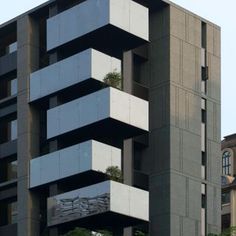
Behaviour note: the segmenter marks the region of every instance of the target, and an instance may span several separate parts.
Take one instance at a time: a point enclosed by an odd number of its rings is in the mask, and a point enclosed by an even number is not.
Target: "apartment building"
[[[220,27],[166,0],[51,0],[1,25],[0,26],[0,174],[0,235],[37,236],[52,236],[63,235],[76,227],[83,227],[90,230],[105,229],[116,235],[133,236],[137,230],[151,236],[204,236],[210,233],[219,233],[221,228],[220,137]],[[122,171],[123,182],[110,181],[106,171],[108,167],[117,167]],[[109,86],[104,80],[108,74],[121,75],[122,80],[119,87]]]
[[[224,138],[221,143],[222,153],[222,228],[223,230],[236,225],[236,213],[235,209],[236,197],[236,182],[235,178],[236,172],[236,164],[235,160],[236,146],[236,134],[232,134],[225,137]]]

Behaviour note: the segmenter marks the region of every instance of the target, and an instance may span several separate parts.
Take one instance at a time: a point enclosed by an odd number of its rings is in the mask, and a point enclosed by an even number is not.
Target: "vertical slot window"
[[[0,216],[1,214],[0,222],[0,226],[8,225],[12,224],[17,223],[17,216],[18,212],[17,211],[17,202],[15,201],[1,201],[0,204]]]
[[[206,235],[206,210],[207,206],[205,205],[207,205],[206,192],[206,184],[202,183],[201,186],[201,235],[204,236]]]

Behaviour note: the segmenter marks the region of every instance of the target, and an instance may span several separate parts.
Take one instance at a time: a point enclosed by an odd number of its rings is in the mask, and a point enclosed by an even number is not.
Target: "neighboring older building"
[[[0,209],[0,236],[55,236],[62,235],[76,227],[85,227],[92,230],[105,229],[113,231],[114,235],[132,236],[137,229],[151,236],[204,236],[210,233],[219,233],[221,225],[220,178],[220,98],[220,27],[166,0],[50,0],[44,4],[0,26]],[[117,165],[123,172],[123,183],[108,180],[106,168]],[[122,82],[108,81],[119,88],[110,87],[104,83],[104,78],[109,74],[118,80],[121,73]]]
[[[233,134],[225,137],[221,144],[222,146],[222,229],[226,229],[230,227],[231,226],[236,226],[236,178],[235,180],[236,172],[236,134]]]

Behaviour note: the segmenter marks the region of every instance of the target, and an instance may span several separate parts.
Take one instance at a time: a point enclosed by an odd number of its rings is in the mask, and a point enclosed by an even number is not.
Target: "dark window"
[[[230,192],[226,192],[222,193],[222,204],[226,204],[230,203]]]
[[[204,22],[202,22],[201,29],[201,36],[202,36],[201,40],[202,48],[206,48],[207,40],[207,30],[206,23]]]
[[[16,223],[17,221],[17,202],[13,200],[14,201],[1,201],[0,204],[0,216],[1,214],[0,222],[0,226],[2,226]]]
[[[230,214],[224,214],[226,215],[222,215],[222,230],[228,229],[230,227],[231,223],[231,218],[230,220],[231,216]]]
[[[206,123],[206,111],[202,109],[201,112],[202,119],[201,117],[202,120],[202,123]]]
[[[204,194],[202,194],[202,208],[204,208],[205,210],[206,206],[206,195]]]
[[[208,67],[201,67],[201,73],[202,81],[204,81],[208,80]]]
[[[231,162],[231,155],[229,151],[225,151],[222,156],[222,174],[225,175],[230,175],[231,173],[230,174]]]

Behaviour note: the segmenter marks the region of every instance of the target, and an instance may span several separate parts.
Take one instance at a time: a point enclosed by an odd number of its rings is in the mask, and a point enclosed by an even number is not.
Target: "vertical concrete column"
[[[236,224],[236,211],[235,213],[236,205],[236,192],[235,190],[231,190],[230,197],[231,201],[230,199],[231,207],[230,205],[231,209],[231,226],[235,226]]]
[[[130,185],[132,185],[133,181],[133,141],[132,139],[128,139],[124,141],[123,148],[123,171],[124,183]],[[124,92],[126,92],[130,94],[132,94],[133,90],[132,80],[133,76],[133,55],[132,51],[128,51],[123,53],[123,88]]]
[[[124,183],[132,186],[133,182],[133,139],[126,139],[128,140],[124,140],[123,147],[123,173]],[[128,51],[123,53],[123,90],[128,93],[132,95],[133,89],[133,55],[132,51]],[[124,229],[124,236],[131,236],[132,234],[132,227],[130,227]]]
[[[49,195],[52,196],[56,195],[59,193],[58,188],[58,184],[56,183],[52,183],[54,184],[50,184],[49,189]],[[49,99],[49,108],[52,108],[57,106],[59,102],[58,101],[58,96],[54,96]],[[55,16],[58,12],[58,6],[56,3],[49,8],[49,16],[51,17]],[[57,140],[53,140],[49,142],[49,151],[52,152],[57,150],[58,148],[58,142]],[[51,53],[49,57],[49,63],[52,64],[57,62],[58,60],[58,54],[56,50],[55,52]],[[59,235],[58,228],[59,227],[53,227],[49,229],[49,236],[57,236]]]
[[[58,188],[58,184],[56,183],[52,184],[50,184],[49,189],[49,194],[50,196],[54,196],[58,194],[59,193]],[[59,227],[53,227],[49,229],[49,236],[57,236],[59,235],[58,228]]]
[[[18,91],[17,100],[18,137],[17,143],[18,169],[18,188],[17,186],[18,214],[17,235],[24,236],[39,236],[40,228],[39,204],[38,197],[33,192],[29,191],[29,163],[32,158],[33,157],[39,154],[39,117],[37,111],[33,107],[28,104],[29,98],[29,85],[30,73],[38,68],[39,56],[39,47],[38,26],[31,17],[25,15],[18,19],[17,24],[17,39],[18,43],[17,62]]]
[[[49,185],[49,196],[54,196],[58,194],[59,193],[58,189],[58,185],[57,183],[53,183]],[[53,140],[49,142],[49,151],[52,152],[56,151],[58,148],[58,142],[57,140]],[[49,108],[52,108],[58,105],[58,97],[56,96],[49,98]],[[58,228],[59,227],[53,227],[49,229],[49,236],[57,236],[59,235]]]

